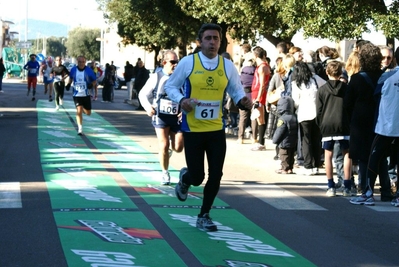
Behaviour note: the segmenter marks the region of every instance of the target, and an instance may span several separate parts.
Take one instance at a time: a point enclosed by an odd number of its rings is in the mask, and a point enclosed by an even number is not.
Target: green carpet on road
[[[157,155],[147,151],[139,145],[140,140],[135,140],[125,135],[95,112],[89,117],[84,115],[84,132],[87,139],[76,135],[75,110],[72,101],[64,101],[64,108],[56,112],[52,103],[40,100],[37,104],[38,116],[38,140],[44,177],[49,192],[55,220],[58,227],[60,240],[69,266],[77,267],[82,266],[188,266],[171,245],[171,240],[165,240],[150,220],[135,203],[144,203],[153,210],[193,254],[203,266],[285,266],[316,266],[253,223],[220,199],[215,200],[212,215],[219,231],[206,233],[195,228],[196,217],[202,201],[202,187],[192,187],[187,201],[183,203],[176,199],[173,186],[160,186],[160,168]],[[124,186],[128,185],[134,196],[128,196],[121,186],[121,179],[125,181]],[[172,182],[178,182],[178,171],[171,168]]]

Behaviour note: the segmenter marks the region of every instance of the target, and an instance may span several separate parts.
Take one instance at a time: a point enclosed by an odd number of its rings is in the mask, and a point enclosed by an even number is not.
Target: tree
[[[71,57],[77,57],[81,55],[85,56],[87,59],[100,60],[100,42],[95,40],[100,36],[100,29],[75,28],[69,32],[69,37],[66,42],[67,53]]]
[[[46,49],[47,47],[47,55],[50,55],[54,57],[58,56],[62,56],[65,55],[66,51],[66,47],[63,44],[62,39],[64,38],[51,37],[47,39]]]
[[[149,51],[155,51],[156,56],[161,49],[171,49],[179,46],[181,52],[185,55],[186,47],[191,41],[195,40],[196,32],[201,22],[195,18],[185,15],[178,6],[174,4],[174,0],[155,0],[151,1],[143,0],[112,0],[101,2],[105,5],[105,9],[108,13],[107,17],[110,23],[117,23],[118,33],[123,39],[123,44],[135,44],[144,48]]]
[[[156,0],[152,1],[140,0],[97,0],[103,2],[108,2],[107,9],[111,11],[110,15],[118,25],[119,34],[124,34],[131,42],[141,43],[144,47],[148,47],[155,43],[165,43],[156,41],[165,38],[157,29],[168,29],[172,36],[169,40],[175,42],[175,36],[184,36],[179,30],[183,22],[183,27],[191,27],[190,31],[197,29],[202,22],[210,22],[219,23],[225,32],[229,33],[232,38],[239,41],[251,40],[256,41],[261,35],[273,44],[283,41],[289,41],[301,29],[306,37],[314,37],[325,38],[336,41],[344,39],[360,38],[363,33],[370,31],[370,24],[377,30],[382,30],[387,37],[399,37],[399,28],[395,27],[399,19],[399,0],[392,0],[388,7],[383,0],[327,0],[323,1],[317,0],[185,0]],[[192,24],[193,20],[201,23]],[[192,36],[190,41],[194,40],[195,35]],[[165,14],[173,19],[168,19]],[[119,11],[115,12],[119,6]]]

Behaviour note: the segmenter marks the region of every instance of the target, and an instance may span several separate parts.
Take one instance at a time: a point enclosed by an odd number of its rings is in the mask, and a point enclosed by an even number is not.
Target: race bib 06
[[[160,99],[158,106],[158,110],[159,114],[173,115],[177,115],[178,113],[178,103],[176,103],[170,100],[166,99]]]

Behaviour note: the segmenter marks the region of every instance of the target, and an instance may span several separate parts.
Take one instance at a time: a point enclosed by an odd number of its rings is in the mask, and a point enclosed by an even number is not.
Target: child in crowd
[[[352,195],[351,188],[352,184],[351,177],[351,160],[349,157],[349,141],[350,129],[349,118],[344,107],[344,97],[348,86],[340,80],[342,73],[342,63],[336,61],[332,61],[327,64],[326,72],[329,79],[326,84],[322,85],[317,92],[316,97],[316,107],[317,113],[316,122],[320,129],[322,136],[323,148],[325,152],[325,169],[328,182],[328,187],[326,195],[330,197],[336,196],[336,190],[333,178],[333,172],[332,161],[334,146],[335,142],[339,142],[344,159],[344,187],[343,196],[348,197]]]
[[[279,145],[279,157],[281,161],[281,168],[275,171],[280,174],[293,174],[293,167],[295,160],[295,154],[297,146],[298,136],[298,123],[297,118],[294,112],[294,102],[292,98],[288,96],[283,96],[278,100],[277,107],[277,112],[280,116],[277,123],[277,127],[275,132],[273,136],[273,143]]]

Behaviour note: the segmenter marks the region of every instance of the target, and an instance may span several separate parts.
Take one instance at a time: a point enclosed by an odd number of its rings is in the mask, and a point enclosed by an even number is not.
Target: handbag
[[[269,93],[267,97],[267,101],[268,103],[273,105],[277,105],[278,100],[281,98],[281,94],[284,90],[284,86],[280,86],[280,87],[275,89],[270,92]]]

